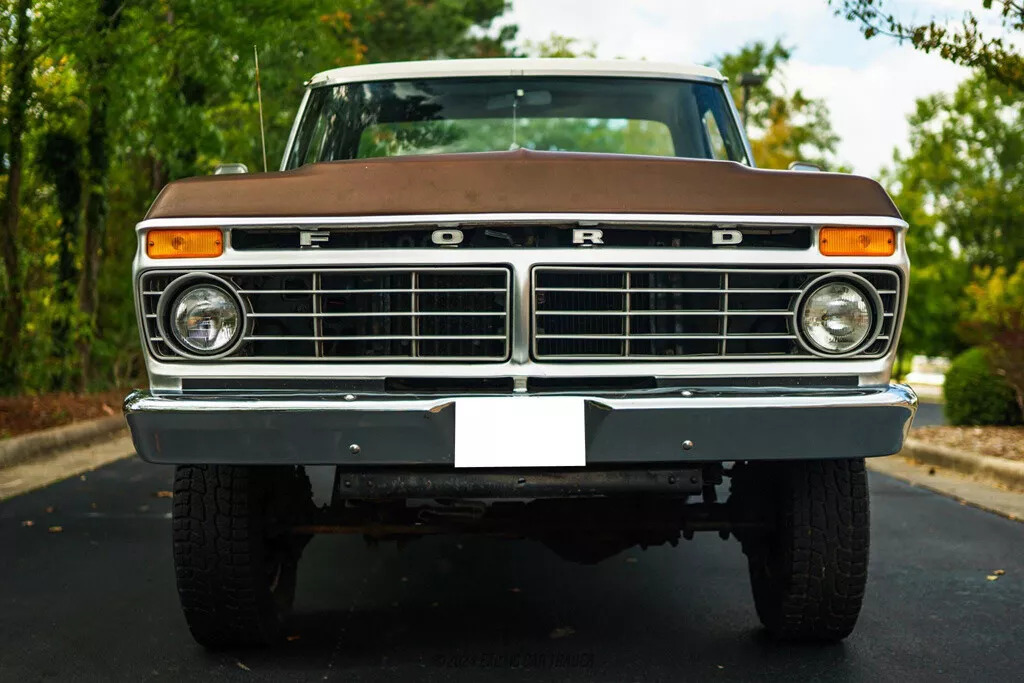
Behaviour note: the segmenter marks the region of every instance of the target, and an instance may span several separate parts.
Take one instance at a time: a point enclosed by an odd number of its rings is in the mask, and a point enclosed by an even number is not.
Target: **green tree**
[[[744,73],[757,73],[765,77],[763,84],[750,87],[747,105],[747,127],[755,160],[762,166],[769,168],[785,168],[794,161],[805,161],[836,169],[835,153],[839,138],[833,131],[827,106],[823,100],[807,97],[799,88],[788,94],[781,83],[785,65],[792,56],[793,48],[785,46],[778,40],[771,45],[760,41],[749,43],[736,52],[722,55],[716,58],[715,65],[729,79],[733,97],[740,104],[743,99],[743,90],[739,84],[740,75]]]
[[[1024,258],[1024,133],[1024,94],[980,75],[961,84],[953,94],[939,94],[919,99],[914,112],[908,119],[910,126],[909,153],[895,155],[895,170],[890,176],[890,185],[898,198],[923,225],[911,246],[916,255],[928,257],[929,249],[945,261],[947,247],[971,266],[1014,266]]]
[[[355,58],[349,61],[339,58],[338,64],[440,58],[492,57],[508,55],[510,42],[516,35],[515,26],[503,26],[493,38],[480,31],[491,28],[492,22],[508,8],[508,0],[347,0],[332,12],[324,13],[320,18],[340,46]]]
[[[9,59],[11,63],[9,93],[4,103],[7,134],[6,146],[7,166],[6,192],[0,205],[0,246],[6,278],[5,312],[0,345],[0,386],[6,385],[17,386],[19,379],[18,359],[21,351],[21,331],[24,308],[22,261],[19,251],[19,237],[24,156],[24,137],[27,124],[26,115],[33,93],[31,77],[34,54],[31,32],[32,0],[19,0],[9,18],[14,27]]]
[[[951,23],[939,18],[933,18],[924,23],[904,21],[894,12],[889,12],[885,0],[828,0],[836,9],[836,14],[858,23],[866,39],[882,36],[909,43],[915,48],[927,53],[936,52],[944,59],[960,65],[978,69],[991,78],[1019,91],[1024,89],[1024,54],[1020,51],[1021,39],[1024,35],[1024,3],[1019,0],[978,0],[979,11],[966,11],[959,22]],[[983,23],[996,17],[1007,34],[1003,36],[984,32]]]
[[[1,291],[4,323],[21,335],[3,334],[1,366],[12,369],[0,380],[0,391],[12,391],[19,376],[26,391],[73,386],[95,387],[131,380],[142,371],[129,272],[135,244],[130,228],[143,214],[157,192],[168,180],[207,173],[221,161],[242,161],[255,169],[261,165],[259,126],[253,81],[252,46],[260,47],[269,158],[280,157],[306,77],[323,68],[373,61],[509,54],[516,27],[493,25],[506,9],[505,0],[251,0],[243,4],[227,0],[0,0],[0,248],[7,246]],[[15,88],[17,66],[26,64],[24,87]],[[20,133],[15,136],[19,101],[24,103]],[[15,315],[10,302],[23,304],[24,316]],[[21,181],[23,190],[12,194],[7,186]],[[19,59],[20,44],[31,59]],[[18,216],[14,231],[6,216]]]
[[[970,285],[967,291],[962,331],[965,337],[983,346],[997,374],[1003,377],[1014,392],[1019,413],[1024,416],[1024,262],[1020,262],[1014,271],[1008,272],[1006,268],[982,269],[978,272],[978,281]]]
[[[1004,267],[1011,270],[1024,259],[1024,166],[1020,163],[1024,150],[1024,95],[1003,83],[979,75],[961,84],[954,93],[922,97],[908,119],[910,126],[909,153],[894,155],[895,166],[883,177],[905,219],[911,224],[907,244],[913,268],[902,349],[932,355],[953,355],[966,346],[958,334],[958,324],[967,294],[965,290],[977,268]]]
[[[584,43],[578,39],[554,32],[544,41],[525,41],[524,50],[530,56],[544,58],[596,58],[596,43]]]

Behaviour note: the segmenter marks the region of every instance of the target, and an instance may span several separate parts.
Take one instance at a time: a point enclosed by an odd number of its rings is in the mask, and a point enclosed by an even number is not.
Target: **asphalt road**
[[[483,680],[496,679],[637,681],[642,680],[1020,680],[1024,623],[1024,525],[872,473],[873,541],[869,592],[857,632],[843,644],[812,647],[779,646],[766,638],[757,625],[739,544],[706,534],[679,546],[627,552],[594,567],[565,563],[537,543],[469,538],[436,538],[414,542],[399,552],[391,543],[368,549],[360,538],[318,537],[309,545],[301,567],[293,640],[272,651],[207,653],[193,643],[178,610],[170,554],[169,500],[156,495],[169,487],[170,470],[129,459],[0,504],[0,677],[5,681],[66,680]],[[995,581],[985,579],[997,568],[1006,572]]]
[[[913,427],[936,426],[946,425],[946,421],[943,412],[943,404],[921,401],[918,405],[918,410],[914,419]]]

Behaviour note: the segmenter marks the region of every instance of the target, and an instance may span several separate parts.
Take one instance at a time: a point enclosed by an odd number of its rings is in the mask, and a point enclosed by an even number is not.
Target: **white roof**
[[[613,76],[725,81],[720,72],[707,66],[660,62],[558,58],[495,58],[482,59],[435,60],[373,64],[337,68],[318,73],[307,83],[312,86],[331,84],[416,78],[431,78],[485,76]]]

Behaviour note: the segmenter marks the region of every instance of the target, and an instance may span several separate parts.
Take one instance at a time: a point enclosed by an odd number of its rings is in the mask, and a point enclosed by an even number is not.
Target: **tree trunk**
[[[100,51],[87,71],[90,85],[88,100],[88,129],[86,137],[86,150],[88,157],[84,177],[87,189],[85,202],[83,270],[79,294],[79,307],[89,320],[92,333],[96,332],[99,275],[102,264],[108,212],[109,140],[108,112],[110,100],[110,70],[114,65],[113,52],[116,48],[116,33],[120,20],[122,5],[118,0],[99,0],[97,7],[100,30],[97,39],[103,41],[108,49]],[[86,390],[91,379],[91,342],[86,339],[79,344],[81,368],[81,388]]]
[[[83,271],[79,295],[79,306],[95,330],[95,317],[98,304],[98,285],[108,212],[107,179],[109,169],[107,116],[109,93],[100,75],[100,82],[95,84],[89,98],[88,132],[86,139],[88,158],[85,173],[87,192],[84,228]],[[84,339],[79,345],[81,360],[81,389],[86,390],[90,379],[91,342]]]
[[[155,155],[151,155],[149,159],[150,163],[151,179],[150,187],[152,196],[156,196],[163,187],[168,181],[166,170],[163,161]]]
[[[9,169],[6,197],[2,213],[3,224],[0,233],[0,246],[7,278],[8,292],[3,329],[3,338],[0,342],[0,387],[14,389],[19,385],[20,336],[24,307],[21,272],[17,240],[18,226],[20,215],[20,197],[23,163],[23,135],[26,124],[26,112],[31,93],[32,54],[29,45],[30,37],[29,22],[31,0],[19,0],[15,15],[17,23],[12,54],[11,92],[8,109],[8,126],[10,139],[8,151]]]
[[[0,74],[4,74],[4,62],[3,58],[5,50],[4,42],[0,41]],[[6,149],[3,144],[3,140],[0,140],[0,160],[6,158]],[[0,86],[0,112],[4,111],[3,96],[3,88]],[[2,167],[2,161],[0,161],[0,167]],[[2,208],[2,203],[0,203],[0,208]]]
[[[54,185],[60,219],[60,231],[57,249],[57,274],[55,297],[59,305],[53,328],[54,356],[62,360],[73,357],[74,350],[70,344],[72,311],[75,304],[80,275],[78,261],[82,203],[82,180],[81,176],[82,144],[77,138],[66,132],[47,132],[44,137],[38,153],[37,161],[49,181]],[[53,390],[66,389],[70,381],[65,372],[54,376]]]

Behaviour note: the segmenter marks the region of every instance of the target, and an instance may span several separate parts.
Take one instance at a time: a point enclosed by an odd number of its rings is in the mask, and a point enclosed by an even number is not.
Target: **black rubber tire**
[[[756,506],[761,513],[775,516],[776,527],[773,533],[740,538],[748,560],[753,596],[758,617],[771,635],[781,640],[831,642],[843,639],[853,631],[861,609],[866,584],[869,547],[869,496],[864,459],[774,463],[757,463],[738,466],[733,483],[734,495],[740,495],[746,505]]]
[[[281,640],[283,621],[293,602],[298,561],[306,539],[272,533],[277,524],[311,504],[308,481],[302,468],[190,465],[176,468],[173,504],[173,551],[179,599],[193,638],[204,647],[215,648],[262,646]]]

